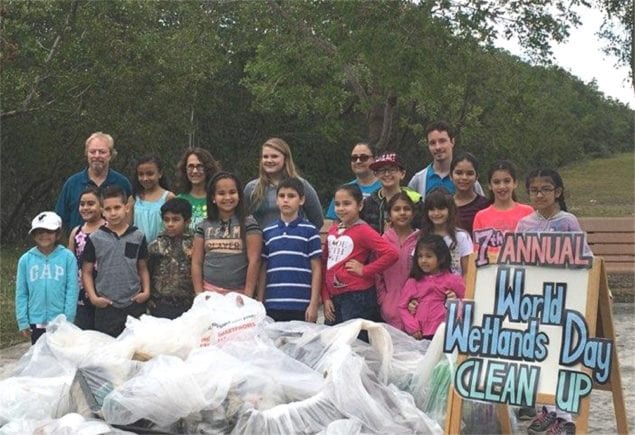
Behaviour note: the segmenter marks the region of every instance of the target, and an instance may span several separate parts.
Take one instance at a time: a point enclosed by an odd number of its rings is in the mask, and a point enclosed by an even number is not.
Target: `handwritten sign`
[[[552,402],[561,410],[575,413],[579,412],[581,399],[590,394],[594,380],[600,384],[608,382],[612,365],[613,341],[591,337],[586,319],[588,310],[589,272],[594,260],[588,254],[584,233],[536,233],[515,234],[509,233],[504,235],[496,264],[490,264],[485,249],[476,258],[477,269],[472,301],[454,301],[449,304],[444,342],[444,352],[456,350],[468,357],[456,368],[454,386],[459,395],[466,399],[479,400],[519,406],[535,406],[538,400]]]

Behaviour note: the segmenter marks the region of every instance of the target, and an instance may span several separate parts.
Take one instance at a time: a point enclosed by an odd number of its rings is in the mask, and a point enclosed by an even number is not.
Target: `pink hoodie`
[[[458,299],[463,299],[465,294],[465,285],[462,277],[448,271],[444,271],[433,275],[424,275],[418,282],[413,278],[408,279],[403,289],[399,306],[401,316],[404,326],[404,331],[411,335],[420,330],[424,336],[434,335],[439,325],[445,321],[446,313],[445,302],[447,289],[455,292]],[[418,303],[415,315],[409,314],[408,305],[411,299],[416,299]]]
[[[414,255],[414,251],[419,233],[418,229],[412,233],[400,244],[398,235],[393,228],[388,228],[382,237],[399,251],[399,260],[382,273],[377,275],[376,284],[378,301],[382,319],[387,323],[399,329],[403,330],[403,326],[398,307],[402,289],[409,276]]]

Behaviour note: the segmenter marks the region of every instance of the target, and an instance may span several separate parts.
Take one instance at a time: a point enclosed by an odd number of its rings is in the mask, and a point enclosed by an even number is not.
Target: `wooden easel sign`
[[[602,268],[599,260],[594,260],[587,248],[584,233],[509,233],[504,236],[496,259],[487,255],[487,243],[471,258],[466,280],[467,292],[464,302],[453,301],[449,304],[444,341],[444,352],[458,351],[459,355],[453,377],[446,418],[446,433],[459,433],[462,399],[475,400],[500,404],[499,414],[503,431],[510,431],[506,405],[532,407],[538,404],[553,404],[563,411],[581,415],[585,429],[588,415],[588,398],[595,384],[607,384],[617,364],[613,338],[595,337],[598,316],[598,292]]]

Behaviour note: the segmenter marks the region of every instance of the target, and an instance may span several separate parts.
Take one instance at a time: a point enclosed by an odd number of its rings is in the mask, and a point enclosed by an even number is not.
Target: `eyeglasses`
[[[199,172],[204,172],[205,168],[206,167],[202,164],[198,164],[194,165],[192,164],[190,164],[186,166],[187,171],[190,172],[194,172],[195,170]]]
[[[393,166],[388,166],[376,170],[373,172],[377,175],[381,175],[385,174],[392,175],[400,171],[400,168]]]
[[[362,154],[354,154],[350,156],[350,161],[354,163],[354,162],[359,161],[363,163],[367,162],[369,159],[373,157],[372,155]]]
[[[550,187],[542,187],[544,188],[536,189],[529,189],[528,191],[529,195],[533,196],[537,196],[539,194],[546,195],[554,192],[556,188]]]

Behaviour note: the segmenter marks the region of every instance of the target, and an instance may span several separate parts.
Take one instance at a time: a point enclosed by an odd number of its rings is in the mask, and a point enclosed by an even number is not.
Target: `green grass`
[[[598,217],[609,216],[614,217],[635,216],[635,153],[623,153],[606,158],[587,161],[566,166],[559,171],[564,181],[567,205],[570,212],[580,217]]]
[[[18,333],[17,324],[15,318],[15,277],[17,262],[20,257],[26,248],[22,246],[18,247],[14,246],[13,247],[3,246],[0,250],[0,349],[26,340]]]

